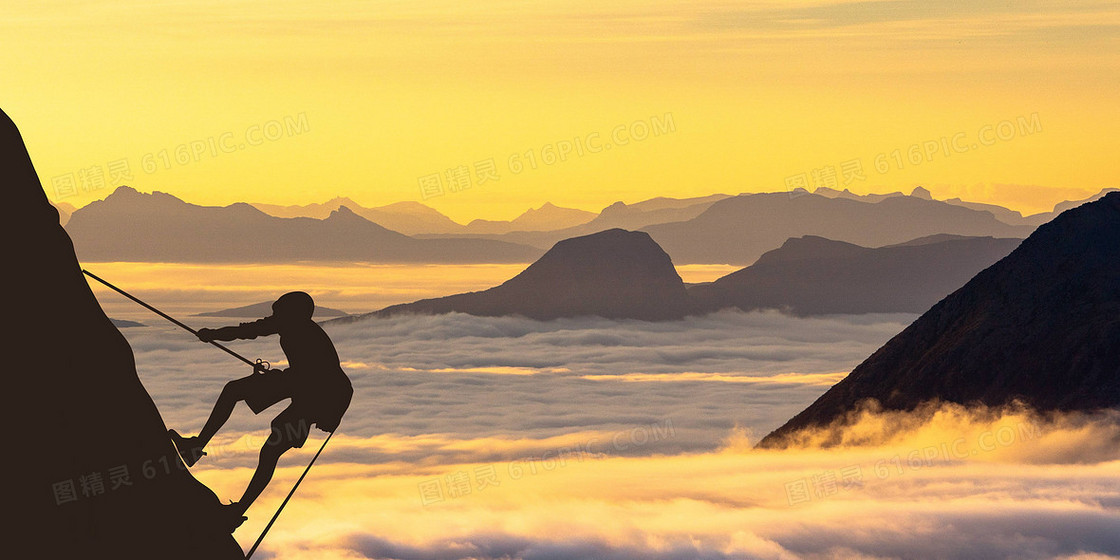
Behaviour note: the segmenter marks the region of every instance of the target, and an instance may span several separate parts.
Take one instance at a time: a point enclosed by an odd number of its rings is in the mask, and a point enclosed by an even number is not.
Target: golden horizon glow
[[[980,3],[954,3],[813,1],[732,3],[718,0],[599,3],[583,0],[572,3],[343,2],[321,7],[292,2],[99,3],[57,2],[7,7],[0,29],[0,44],[9,55],[0,61],[0,103],[22,130],[48,195],[82,206],[119,184],[171,193],[193,203],[223,205],[239,201],[300,205],[345,195],[368,207],[416,199],[462,222],[475,218],[508,219],[546,202],[595,212],[615,201],[783,190],[792,176],[814,181],[814,172],[859,160],[867,179],[837,183],[857,193],[905,191],[922,184],[937,197],[997,203],[1028,213],[1046,211],[1061,200],[1083,198],[1116,184],[1119,112],[1112,98],[1120,82],[1120,8],[1106,3],[1043,3],[1026,10]],[[560,143],[595,134],[608,140],[614,127],[668,118],[675,126],[664,134],[547,164]],[[424,200],[418,180],[493,157],[500,179]],[[60,198],[53,191],[56,177],[90,180],[88,170],[127,160],[132,177]],[[517,153],[524,170],[512,174],[509,158]],[[1024,121],[1038,126],[999,128]],[[943,147],[960,132],[957,147]]]

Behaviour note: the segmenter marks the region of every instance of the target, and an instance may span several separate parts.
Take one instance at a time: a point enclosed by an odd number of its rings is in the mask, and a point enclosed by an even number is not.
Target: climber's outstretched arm
[[[266,336],[278,333],[278,324],[274,317],[270,316],[259,320],[247,323],[242,323],[237,326],[229,326],[216,329],[203,328],[197,331],[198,337],[202,342],[210,342],[215,340],[224,341],[230,341],[238,339],[254,339],[260,336]]]

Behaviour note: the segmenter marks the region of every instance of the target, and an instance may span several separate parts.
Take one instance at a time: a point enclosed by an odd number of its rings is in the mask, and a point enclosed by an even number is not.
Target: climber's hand
[[[215,340],[215,331],[211,329],[207,328],[203,328],[198,330],[196,334],[200,341],[208,343]]]

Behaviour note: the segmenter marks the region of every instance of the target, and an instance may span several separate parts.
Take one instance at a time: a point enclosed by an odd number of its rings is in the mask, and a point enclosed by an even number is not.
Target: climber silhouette
[[[224,507],[231,531],[245,520],[244,513],[267,486],[273,475],[279,459],[289,449],[302,447],[308,437],[311,424],[326,432],[334,432],[348,407],[353,393],[352,385],[341,367],[336,349],[324,330],[312,320],[314,301],[308,293],[292,292],[282,295],[272,306],[272,315],[253,322],[216,329],[201,329],[196,333],[201,341],[248,339],[275,334],[280,334],[280,343],[289,365],[288,369],[255,371],[251,375],[227,382],[200,434],[186,439],[171,429],[169,433],[185,463],[192,467],[205,453],[204,448],[229,418],[237,403],[244,400],[256,415],[282,400],[290,398],[291,402],[271,423],[271,435],[261,449],[257,468],[241,499]]]

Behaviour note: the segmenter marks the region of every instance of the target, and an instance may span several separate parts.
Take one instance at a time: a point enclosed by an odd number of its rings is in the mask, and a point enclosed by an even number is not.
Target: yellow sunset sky
[[[346,195],[367,207],[408,200],[423,202],[464,223],[473,218],[507,219],[545,202],[596,211],[617,200],[781,190],[792,184],[833,185],[860,193],[929,188],[936,197],[995,202],[1027,213],[1048,210],[1058,201],[1085,197],[1117,183],[1120,118],[1120,6],[1113,2],[714,1],[416,2],[70,2],[5,3],[0,22],[0,104],[21,128],[49,197],[79,206],[107,195],[116,184],[167,192],[202,205],[250,202],[304,204]],[[478,183],[479,162],[493,160],[497,177]],[[450,184],[464,169],[472,184],[465,190]],[[639,139],[647,125],[662,132]],[[576,150],[579,141],[602,148]]]

